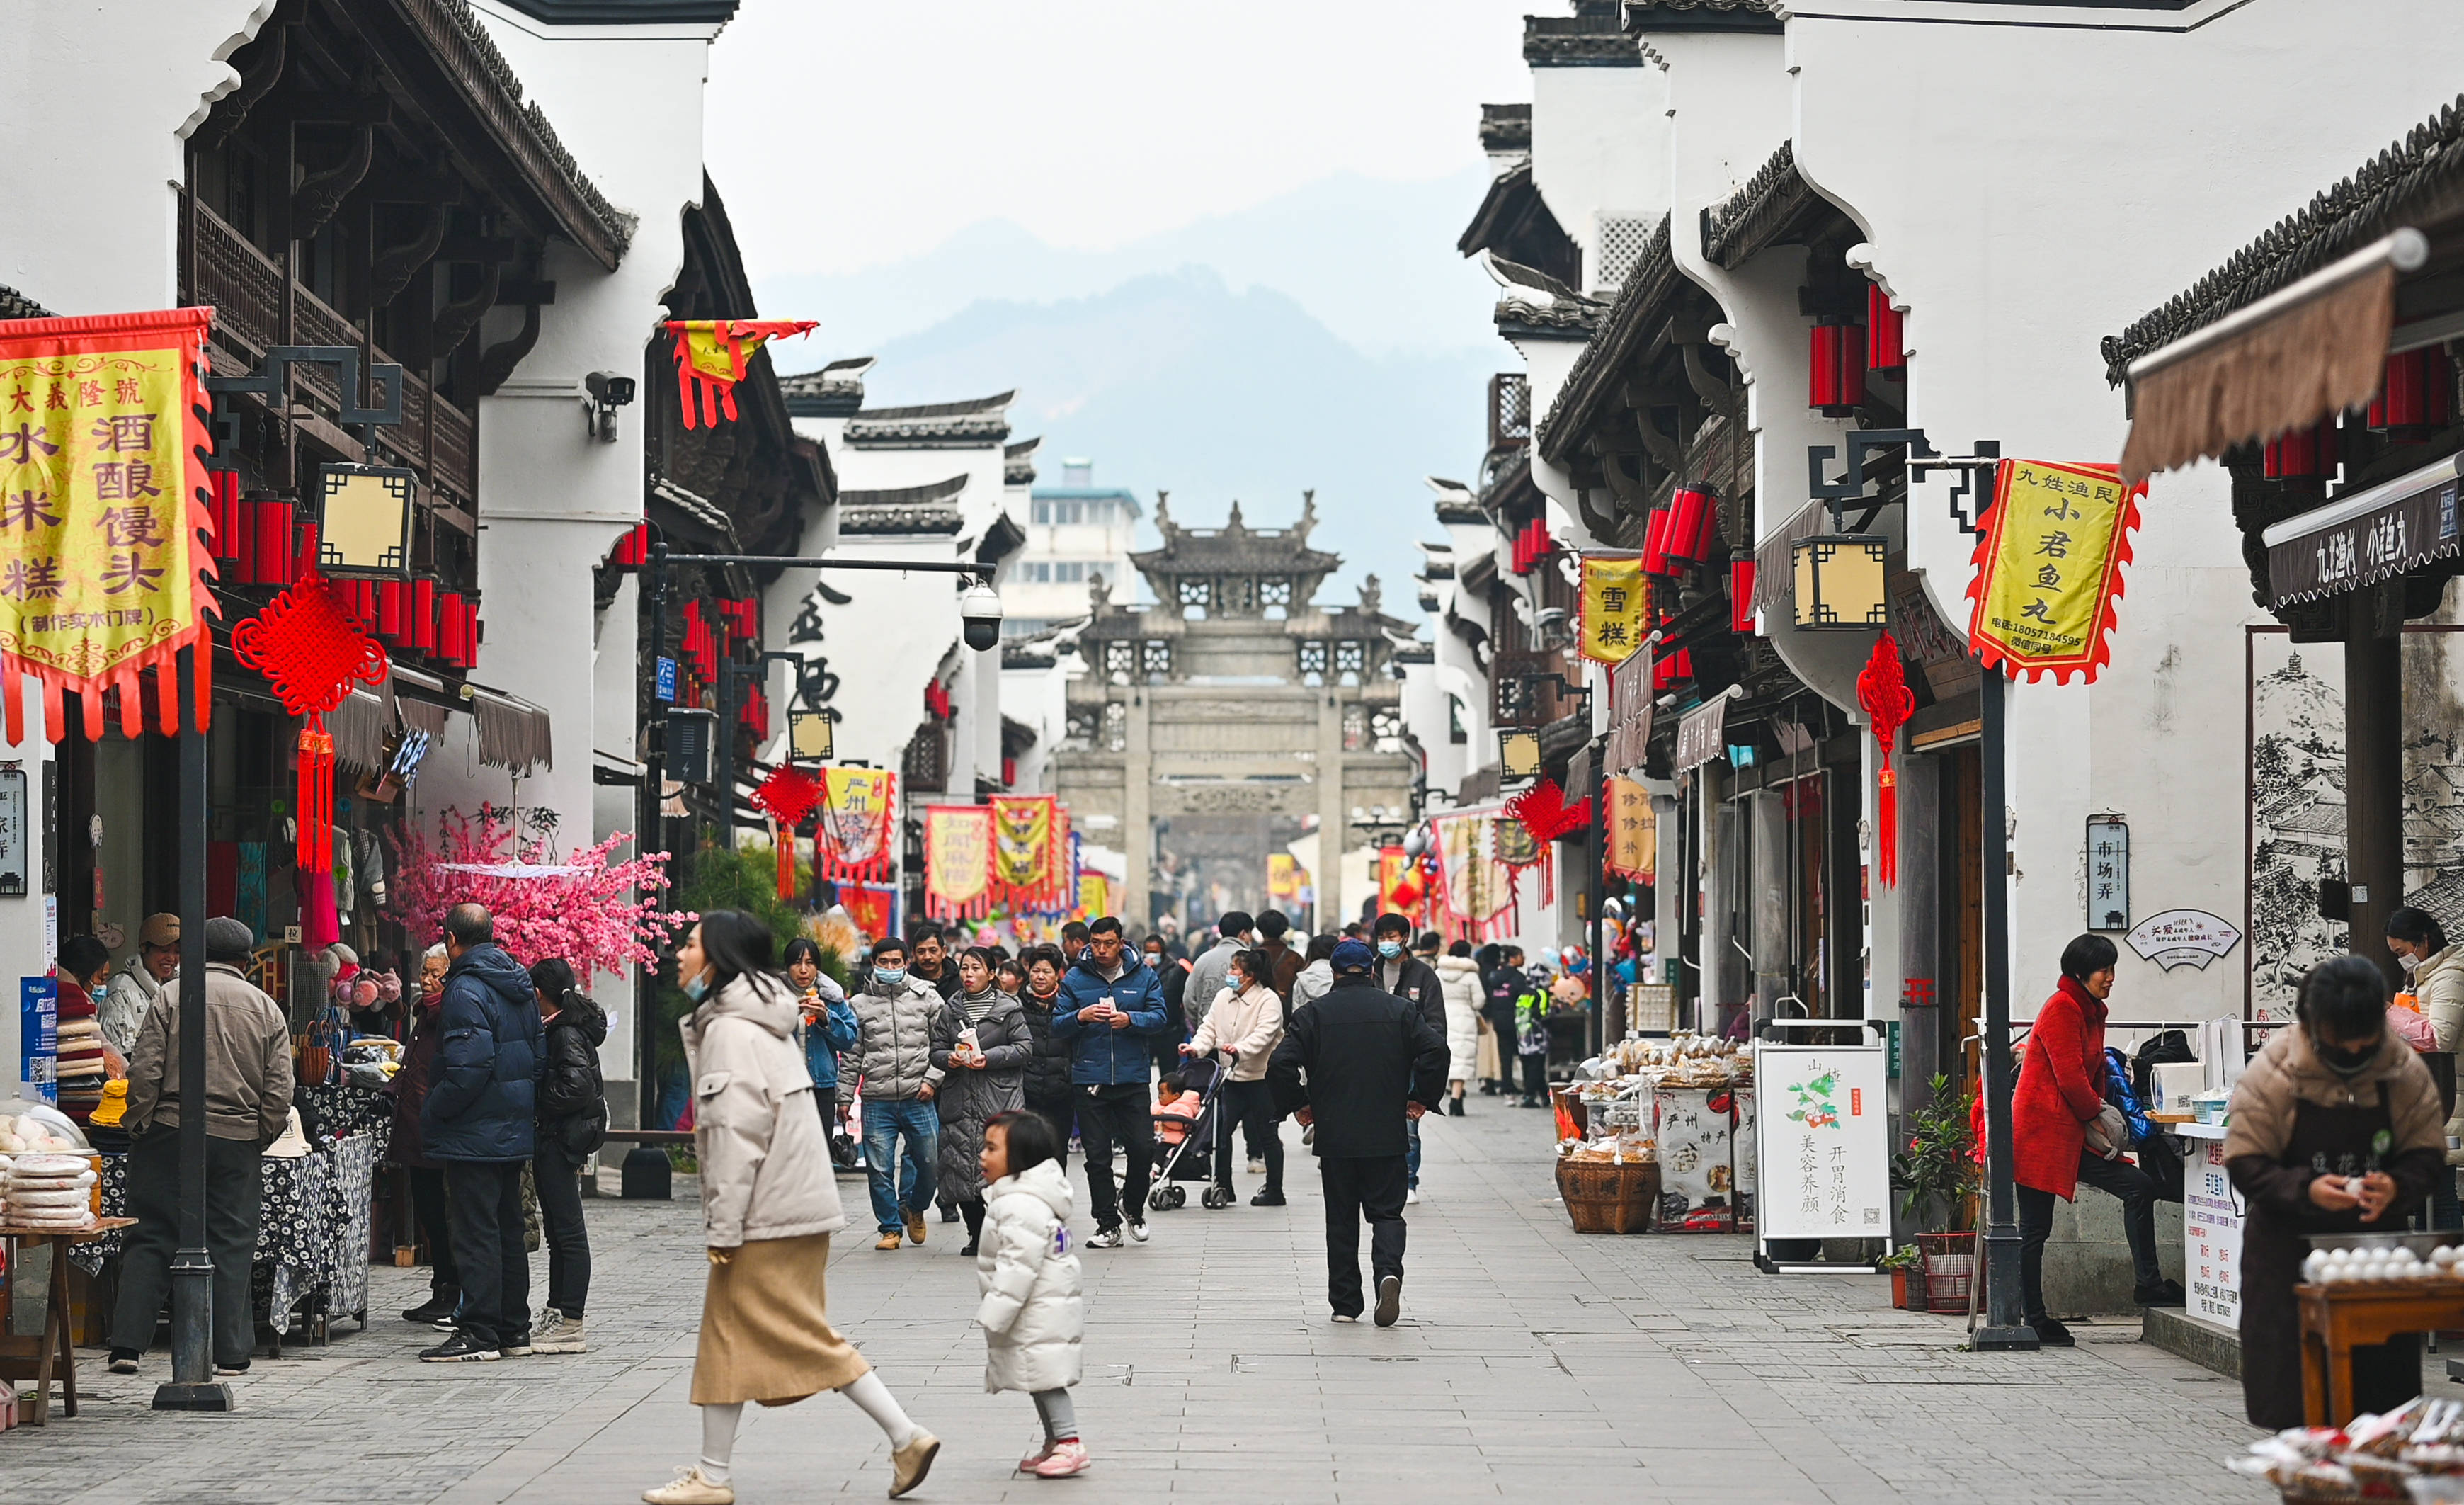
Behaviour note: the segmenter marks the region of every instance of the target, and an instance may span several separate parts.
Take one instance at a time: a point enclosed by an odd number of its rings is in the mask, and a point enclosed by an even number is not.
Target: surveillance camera
[[[1546,607],[1538,609],[1532,613],[1531,624],[1536,629],[1547,629],[1564,622],[1568,614],[1565,609],[1558,607]]]
[[[992,649],[999,643],[1003,607],[997,592],[986,583],[979,579],[965,591],[960,600],[964,640],[969,648],[979,651]]]
[[[610,408],[627,406],[633,402],[636,390],[636,379],[609,371],[595,371],[587,374],[584,379],[586,388],[595,404]]]

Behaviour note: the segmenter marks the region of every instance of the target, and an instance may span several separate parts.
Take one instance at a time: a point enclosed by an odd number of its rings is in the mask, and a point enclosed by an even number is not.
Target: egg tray
[[[2375,1280],[2353,1280],[2331,1282],[2299,1281],[2297,1289],[2313,1289],[2331,1292],[2350,1289],[2376,1292],[2391,1290],[2419,1290],[2450,1293],[2464,1285],[2464,1274],[2423,1279],[2384,1278]]]

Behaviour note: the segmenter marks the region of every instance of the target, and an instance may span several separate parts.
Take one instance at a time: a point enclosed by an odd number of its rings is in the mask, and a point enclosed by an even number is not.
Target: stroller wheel
[[[1159,1211],[1168,1209],[1167,1192],[1168,1188],[1159,1187],[1151,1192],[1148,1200],[1151,1209]]]
[[[1167,1206],[1169,1209],[1179,1209],[1185,1206],[1186,1199],[1185,1187],[1177,1184],[1167,1188],[1168,1201]]]
[[[1209,1210],[1217,1210],[1228,1206],[1231,1200],[1226,1188],[1219,1185],[1212,1185],[1205,1189],[1201,1195],[1202,1206]]]

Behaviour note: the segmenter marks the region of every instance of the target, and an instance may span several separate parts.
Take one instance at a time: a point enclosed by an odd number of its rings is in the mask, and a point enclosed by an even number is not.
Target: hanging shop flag
[[[351,694],[355,684],[385,685],[392,672],[383,645],[359,630],[331,585],[313,565],[256,614],[238,622],[229,640],[236,661],[263,675],[285,708],[303,722],[297,744],[296,865],[303,872],[325,873],[333,870],[335,742],[323,720]],[[303,931],[312,926],[303,915]]]
[[[832,766],[820,770],[823,794],[815,840],[817,877],[835,884],[882,881],[891,877],[895,824],[895,774],[891,770]]]
[[[683,424],[688,429],[715,426],[721,415],[732,421],[738,417],[732,388],[744,378],[750,358],[766,341],[803,335],[818,326],[814,321],[668,321],[665,326],[674,342]]]
[[[157,704],[163,731],[180,725],[173,658],[180,647],[206,644],[214,603],[207,582],[209,559],[196,535],[211,527],[202,451],[209,446],[200,379],[211,309],[186,308],[149,313],[0,321],[0,711],[11,744],[23,741],[22,676],[38,678],[44,697],[46,735],[56,741],[64,735],[63,695],[79,694],[89,741],[103,737],[103,693],[119,687],[123,733],[142,734],[141,672],[157,667]],[[192,710],[201,727],[208,719],[210,653],[199,652]]]
[[[1110,914],[1111,888],[1109,876],[1099,872],[1088,871],[1079,875],[1077,884],[1078,894],[1077,918],[1089,920]]]
[[[1974,553],[1975,574],[1968,591],[1974,602],[1969,634],[1970,648],[1982,665],[2035,679],[2049,671],[2063,684],[2075,672],[2091,684],[2109,656],[2109,635],[2123,588],[2123,566],[2132,559],[2129,535],[2139,523],[2136,500],[2145,486],[2124,487],[2113,466],[2004,460],[1997,466],[1994,502]]]
[[[1650,589],[1638,556],[1584,555],[1581,562],[1578,643],[1582,656],[1595,662],[1614,665],[1626,659],[1641,645],[1649,631]]]
[[[1268,896],[1278,908],[1286,908],[1296,903],[1300,893],[1307,883],[1307,872],[1290,852],[1269,852],[1267,859],[1267,880]]]
[[[927,914],[935,919],[979,918],[992,909],[990,890],[994,819],[988,807],[928,807],[924,813]]]
[[[1895,887],[1897,855],[1896,778],[1892,756],[1898,731],[1913,714],[1916,698],[1905,683],[1899,644],[1888,631],[1880,633],[1868,662],[1858,677],[1859,705],[1866,712],[1881,753],[1874,845],[1874,878],[1882,887]]]
[[[1611,820],[1606,863],[1609,872],[1627,878],[1647,883],[1654,879],[1656,860],[1656,816],[1648,788],[1639,782],[1614,777],[1608,781]]]
[[[849,919],[869,941],[895,933],[895,891],[890,887],[848,883],[838,885],[838,902],[846,911]]]
[[[1065,890],[1067,870],[1066,842],[1061,837],[1058,800],[1052,795],[1003,795],[991,798],[993,840],[991,858],[992,897],[996,905],[1015,913],[1048,910]]]

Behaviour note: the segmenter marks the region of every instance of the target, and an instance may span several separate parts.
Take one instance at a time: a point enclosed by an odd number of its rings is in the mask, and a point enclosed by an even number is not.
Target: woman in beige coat
[[[2464,1048],[2464,948],[2450,944],[2438,920],[2421,909],[2401,907],[2391,912],[2386,924],[2387,943],[2408,976],[2408,984],[2433,1030],[2435,1050],[2451,1053]],[[2431,1227],[2443,1229],[2464,1226],[2464,1213],[2459,1213],[2453,1168],[2464,1163],[2464,1150],[2451,1148],[2445,1153],[2449,1169],[2434,1181],[2430,1207]],[[2451,1142],[2464,1135],[2464,1111],[2452,1102],[2444,1133]]]
[[[1234,1123],[1243,1126],[1251,1143],[1263,1146],[1266,1184],[1250,1205],[1268,1207],[1287,1205],[1282,1184],[1284,1159],[1278,1121],[1265,1079],[1269,1060],[1285,1030],[1282,1000],[1269,984],[1270,965],[1262,950],[1242,950],[1231,956],[1226,972],[1227,985],[1217,994],[1192,1040],[1179,1049],[1184,1055],[1202,1058],[1222,1051],[1234,1056],[1219,1096],[1214,1175],[1228,1206],[1233,1193],[1231,1175]]]
[[[738,911],[706,913],[677,953],[678,983],[698,1007],[680,1026],[694,1095],[695,1132],[709,1271],[691,1395],[703,1419],[702,1460],[669,1485],[644,1493],[647,1505],[733,1505],[732,1451],[744,1402],[781,1406],[825,1389],[842,1391],[881,1427],[894,1450],[891,1497],[902,1496],[923,1480],[939,1447],[937,1439],[913,1423],[860,1356],[826,1320],[825,1283],[830,1233],[845,1226],[824,1125],[812,1103],[814,1088],[795,1032],[800,1011],[794,995],[773,970],[774,938],[765,924]]]

